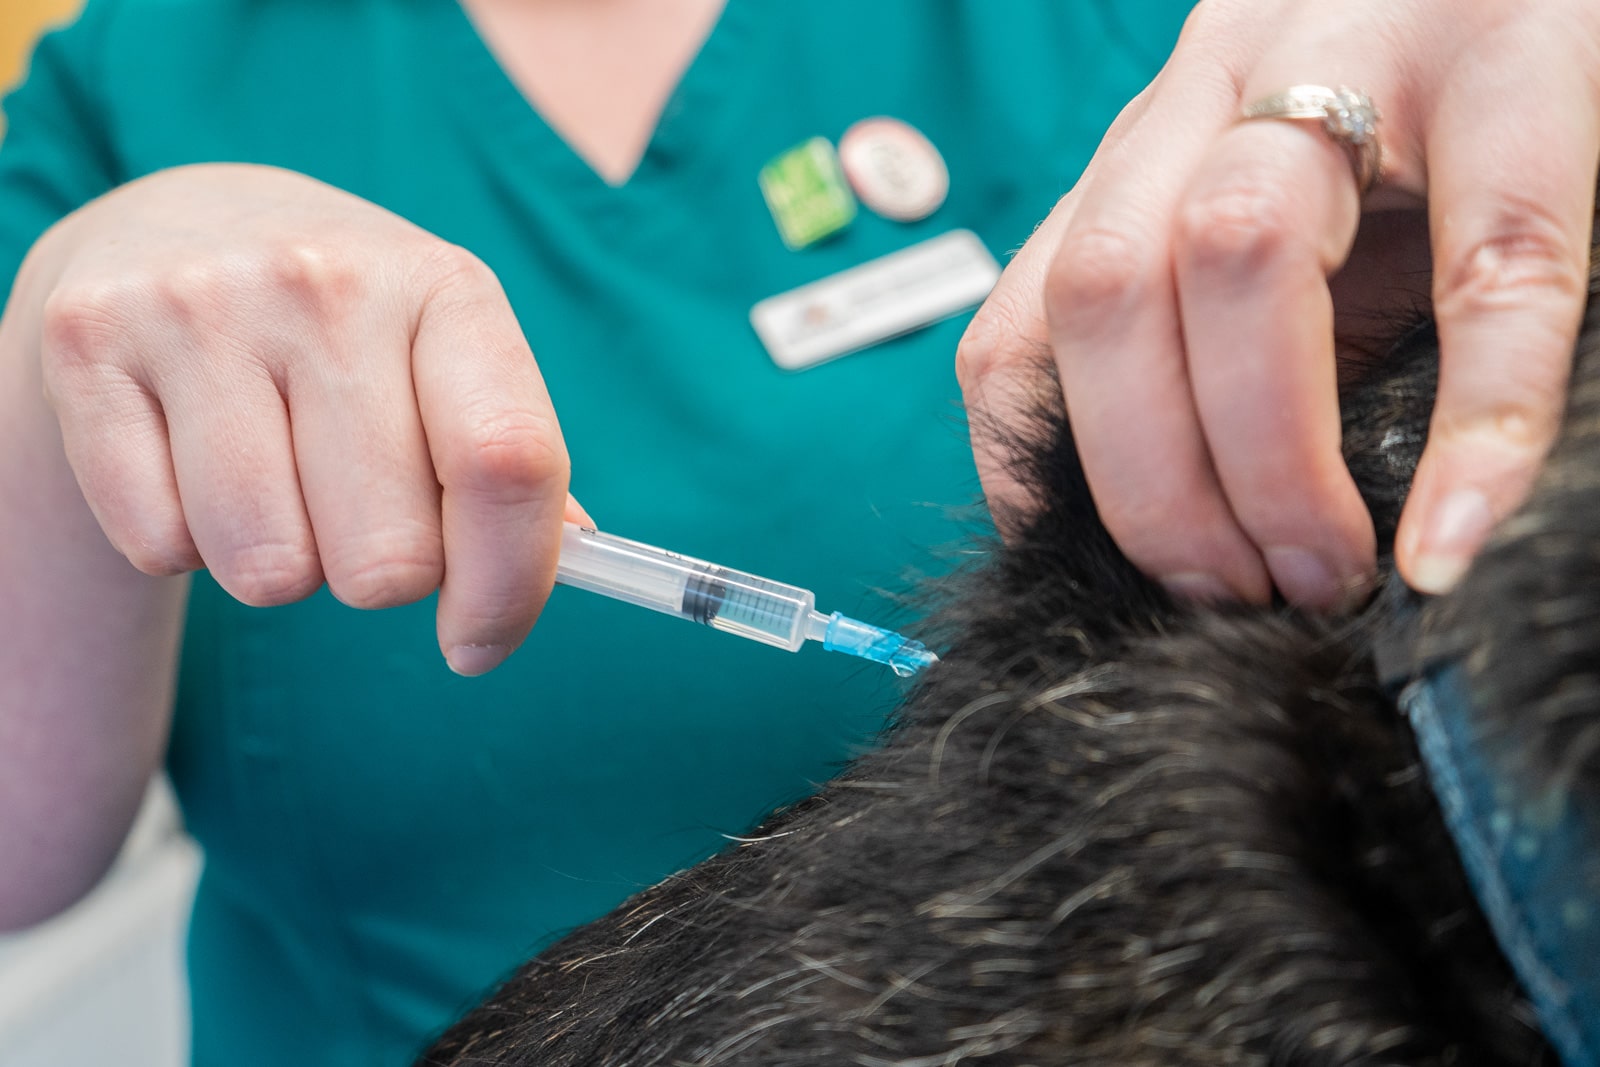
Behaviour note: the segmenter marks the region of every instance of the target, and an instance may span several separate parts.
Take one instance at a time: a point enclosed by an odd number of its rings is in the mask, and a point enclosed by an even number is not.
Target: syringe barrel
[[[805,641],[805,626],[814,608],[814,595],[808,591],[569,523],[565,525],[556,581],[794,651]]]

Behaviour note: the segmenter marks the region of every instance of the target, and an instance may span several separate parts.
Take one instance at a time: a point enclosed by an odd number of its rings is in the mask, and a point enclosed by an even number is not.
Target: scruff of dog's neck
[[[943,618],[949,652],[920,682],[887,740],[814,798],[774,817],[745,844],[651,889],[548,949],[440,1040],[423,1064],[836,1065],[927,1067],[960,1064],[1518,1064],[1551,1063],[1551,1053],[1468,888],[1402,717],[1373,675],[1372,649],[1396,619],[1397,583],[1358,616],[1328,621],[1285,610],[1177,605],[1126,562],[1098,522],[1066,428],[1044,419],[1018,447],[1019,470],[1049,506],[972,574],[952,581]],[[1419,656],[1429,641],[1468,654],[1473,676],[1535,770],[1561,771],[1564,789],[1600,789],[1600,757],[1577,744],[1595,731],[1600,699],[1565,700],[1600,658],[1600,581],[1590,563],[1600,490],[1600,302],[1591,302],[1565,432],[1527,507],[1502,529],[1456,593],[1421,609]],[[1345,401],[1347,459],[1388,545],[1425,437],[1438,353],[1431,330],[1419,327]]]

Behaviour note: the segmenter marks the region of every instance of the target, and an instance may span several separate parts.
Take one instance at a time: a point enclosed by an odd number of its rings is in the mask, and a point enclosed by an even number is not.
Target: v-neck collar
[[[718,143],[731,132],[728,118],[742,94],[735,83],[751,66],[739,62],[739,53],[748,48],[762,2],[728,1],[667,100],[635,169],[622,183],[613,185],[600,175],[552,126],[508,74],[458,0],[432,0],[438,11],[442,45],[459,69],[464,109],[486,124],[486,134],[518,154],[546,180],[554,182],[576,195],[597,197],[613,202],[627,199],[698,160],[714,160]]]

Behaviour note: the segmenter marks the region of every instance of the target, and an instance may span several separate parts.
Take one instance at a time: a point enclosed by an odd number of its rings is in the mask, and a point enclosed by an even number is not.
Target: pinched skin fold
[[[1178,606],[1123,559],[1096,520],[1066,428],[1044,418],[1015,442],[1019,465],[1050,506],[1019,537],[946,589],[944,659],[925,673],[884,744],[811,799],[773,817],[745,843],[649,890],[546,950],[444,1035],[419,1065],[705,1065],[933,1067],[956,1064],[1538,1064],[1556,1060],[1466,881],[1406,721],[1373,673],[1373,652],[1399,624],[1416,629],[1418,663],[1445,646],[1470,668],[1474,702],[1501,730],[1501,751],[1536,792],[1542,783],[1591,817],[1599,813],[1600,701],[1600,534],[1600,302],[1590,302],[1564,435],[1530,502],[1504,528],[1456,592],[1415,612],[1386,561],[1389,585],[1357,616],[1318,620],[1288,610]],[[1426,323],[1401,339],[1382,372],[1346,396],[1346,454],[1387,546],[1425,437],[1438,351]]]

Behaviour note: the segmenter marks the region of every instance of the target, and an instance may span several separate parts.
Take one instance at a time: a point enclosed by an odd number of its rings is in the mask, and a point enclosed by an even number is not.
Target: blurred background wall
[[[169,791],[158,781],[117,865],[101,885],[77,907],[36,929],[0,937],[0,1067],[180,1067],[187,1060],[187,1007],[182,966],[182,939],[200,857],[183,833]],[[7,90],[23,75],[27,56],[40,31],[74,16],[82,0],[0,0],[0,92]]]
[[[63,21],[75,14],[81,5],[81,0],[0,0],[0,85],[8,88],[15,83],[23,70],[26,54],[43,28]]]

